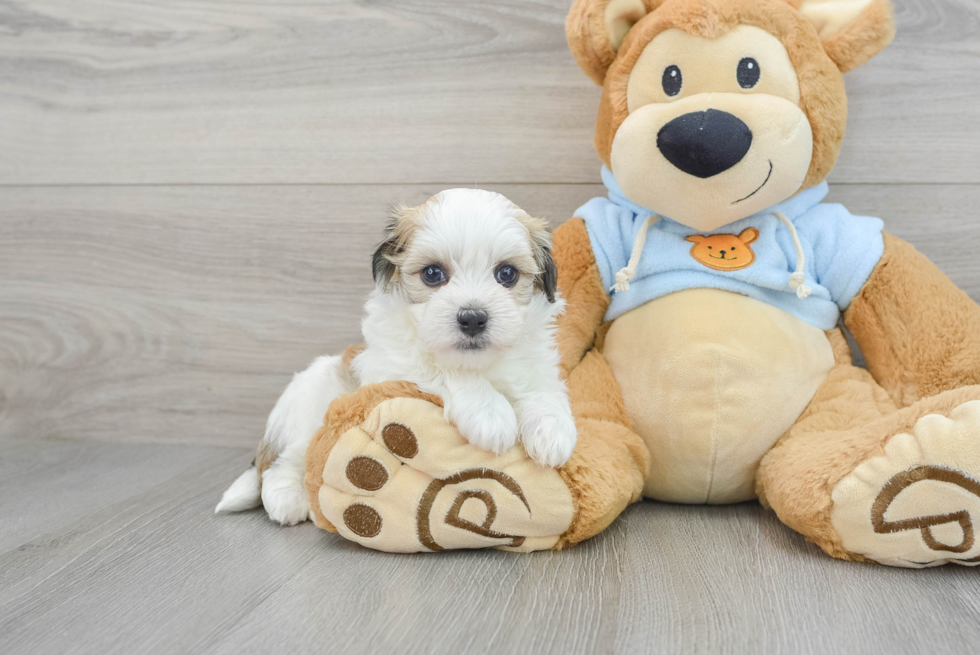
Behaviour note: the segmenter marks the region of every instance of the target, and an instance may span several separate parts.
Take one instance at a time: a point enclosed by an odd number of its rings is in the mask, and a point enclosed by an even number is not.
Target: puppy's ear
[[[374,253],[372,260],[373,277],[377,287],[385,292],[398,273],[400,256],[404,253],[413,232],[419,224],[424,205],[417,207],[408,207],[404,205],[394,205],[389,213],[389,220],[385,233],[385,238]]]
[[[557,283],[558,276],[556,265],[551,254],[551,235],[548,231],[546,220],[531,217],[522,211],[517,217],[528,231],[533,257],[538,271],[535,278],[535,287],[544,292],[549,302],[554,303],[556,299]]]
[[[536,260],[541,259],[538,263],[540,272],[537,277],[536,282],[544,292],[549,302],[554,303],[556,299],[557,283],[558,275],[557,268],[550,251],[550,247],[544,247],[540,249],[540,256],[536,256]]]
[[[395,221],[391,220],[386,230],[386,237],[373,254],[372,261],[373,278],[377,287],[382,290],[387,290],[398,269],[394,262],[400,250],[395,229]]]

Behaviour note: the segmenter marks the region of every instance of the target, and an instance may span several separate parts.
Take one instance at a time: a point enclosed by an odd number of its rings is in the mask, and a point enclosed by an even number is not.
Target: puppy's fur
[[[532,218],[500,194],[470,188],[443,191],[418,207],[397,209],[373,261],[376,288],[369,297],[362,326],[365,348],[347,364],[341,356],[320,357],[292,380],[270,415],[256,463],[226,491],[215,512],[240,510],[258,506],[260,498],[271,518],[288,526],[308,518],[308,502],[303,484],[306,448],[333,399],[362,385],[404,379],[444,399],[446,416],[472,444],[500,454],[514,445],[519,433],[528,455],[543,466],[557,467],[568,460],[576,443],[576,430],[559,365],[554,323],[564,304],[556,293],[556,270],[549,251],[550,237],[542,220]]]

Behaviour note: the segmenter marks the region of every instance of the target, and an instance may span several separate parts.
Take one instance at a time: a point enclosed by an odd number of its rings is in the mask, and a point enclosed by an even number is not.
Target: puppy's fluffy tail
[[[215,508],[215,513],[244,511],[255,508],[261,505],[260,479],[256,467],[252,466],[236,479],[224,493],[220,501]]]

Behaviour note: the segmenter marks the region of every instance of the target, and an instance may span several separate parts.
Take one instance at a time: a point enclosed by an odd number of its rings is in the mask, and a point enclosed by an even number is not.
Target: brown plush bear
[[[576,0],[567,21],[568,42],[582,69],[604,87],[594,138],[610,197],[591,200],[553,234],[560,290],[568,304],[558,334],[580,440],[571,461],[556,471],[535,466],[518,446],[499,458],[470,447],[442,417],[439,400],[404,384],[377,385],[336,400],[307,454],[307,486],[318,525],[373,548],[402,551],[491,546],[525,550],[564,547],[599,533],[630,503],[642,497],[685,503],[728,503],[758,498],[783,521],[835,557],[912,567],[980,563],[973,521],[980,512],[980,309],[914,248],[882,231],[882,222],[821,201],[845,131],[846,97],[841,73],[864,63],[886,46],[894,32],[888,0]],[[840,319],[866,354],[867,370],[853,366]]]

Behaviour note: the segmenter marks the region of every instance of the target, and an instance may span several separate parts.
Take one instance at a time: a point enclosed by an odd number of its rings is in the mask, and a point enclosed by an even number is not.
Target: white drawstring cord
[[[796,252],[796,270],[789,276],[789,287],[796,291],[796,295],[801,299],[807,298],[812,292],[812,288],[805,284],[805,257],[802,245],[795,227],[785,214],[781,212],[773,212],[773,215],[785,226],[789,232]]]
[[[626,267],[617,272],[615,278],[616,282],[609,290],[620,293],[630,290],[630,282],[635,278],[636,270],[640,260],[645,243],[649,227],[662,219],[657,214],[651,214],[645,219],[636,236],[632,252]],[[789,277],[789,287],[796,292],[797,298],[804,299],[811,295],[813,289],[805,283],[806,276],[805,269],[805,254],[795,226],[786,215],[781,212],[773,212],[774,216],[784,225],[790,234],[796,254],[796,269]]]
[[[622,292],[628,291],[630,287],[630,281],[635,278],[636,271],[645,243],[649,227],[660,220],[660,217],[655,214],[651,214],[644,221],[639,230],[635,239],[632,252],[626,267],[617,272],[615,278],[616,282],[609,291]]]

